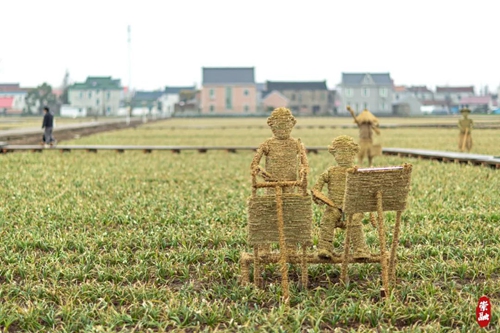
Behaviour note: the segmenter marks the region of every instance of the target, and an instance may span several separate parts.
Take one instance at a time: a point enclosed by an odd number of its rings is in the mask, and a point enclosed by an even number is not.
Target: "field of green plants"
[[[246,202],[250,194],[250,163],[254,153],[194,152],[145,154],[138,152],[60,153],[56,150],[40,153],[16,153],[1,155],[0,204],[1,247],[0,254],[0,327],[3,331],[61,332],[154,331],[255,331],[288,332],[350,331],[473,332],[483,331],[476,322],[476,304],[481,295],[489,296],[493,307],[492,320],[486,330],[493,332],[500,330],[500,179],[498,171],[489,168],[383,156],[375,160],[375,166],[399,165],[406,161],[414,165],[408,209],[404,212],[397,268],[398,287],[387,302],[380,299],[380,265],[350,265],[349,270],[350,282],[346,287],[339,284],[340,266],[314,265],[309,266],[310,287],[302,291],[297,284],[300,267],[291,266],[291,305],[288,309],[279,303],[281,293],[279,266],[267,265],[264,277],[266,288],[261,290],[238,284],[240,253],[251,249],[246,242]],[[271,135],[268,129],[206,130],[165,130],[160,127],[174,125],[172,120],[133,129],[106,133],[59,144],[257,145]],[[383,131],[379,141],[386,146],[457,151],[457,131],[445,129],[395,129]],[[306,146],[327,146],[337,134],[358,135],[354,129],[296,129],[292,135],[301,138]],[[499,155],[498,130],[474,130],[474,152]],[[311,187],[323,171],[333,164],[333,157],[325,152],[308,155],[311,168],[309,182]],[[377,252],[376,230],[367,222],[365,229],[369,246]],[[319,222],[324,207],[314,206],[314,242],[317,243]],[[337,233],[336,245],[341,246],[343,233]],[[394,214],[387,214],[388,224],[393,226]],[[242,120],[225,121],[230,124],[240,124]]]

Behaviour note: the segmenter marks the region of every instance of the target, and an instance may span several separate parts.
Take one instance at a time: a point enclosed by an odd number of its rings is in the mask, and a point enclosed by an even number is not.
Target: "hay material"
[[[262,284],[260,264],[265,263],[270,251],[270,244],[278,242],[280,247],[280,257],[279,261],[282,279],[283,297],[285,304],[289,304],[288,269],[288,257],[295,252],[297,244],[301,244],[303,257],[302,263],[302,284],[307,285],[306,245],[311,244],[311,236],[312,214],[311,199],[307,192],[307,176],[309,169],[305,148],[299,139],[294,139],[290,135],[296,121],[290,110],[283,108],[277,108],[271,114],[267,121],[273,133],[273,137],[267,140],[260,145],[251,164],[252,184],[252,196],[249,201],[248,220],[248,242],[254,245],[254,282],[258,285]],[[267,195],[259,197],[256,192],[260,188],[266,188]],[[256,179],[259,174],[263,177],[265,182],[259,184]],[[263,156],[265,156],[265,170],[259,165]],[[248,268],[242,268],[243,273],[248,274]],[[296,193],[295,188],[301,188],[300,193]],[[249,279],[243,278],[244,283]]]
[[[458,123],[459,132],[459,136],[458,145],[460,151],[465,151],[469,152],[472,148],[472,138],[471,133],[473,126],[473,120],[468,118],[468,114],[471,111],[467,109],[462,109],[461,111],[464,119],[460,119]]]
[[[358,163],[361,165],[363,162],[365,156],[367,156],[369,165],[372,166],[373,157],[379,155],[379,150],[381,152],[381,147],[377,147],[374,149],[373,145],[373,141],[372,134],[374,130],[379,136],[380,130],[378,129],[379,123],[378,119],[369,111],[366,109],[362,111],[362,113],[357,116],[354,115],[354,111],[348,106],[348,110],[354,118],[354,122],[358,125],[359,129],[360,146],[361,146],[358,156]]]
[[[357,116],[356,117],[356,122],[359,124],[368,124],[376,126],[378,126],[379,122],[377,118],[369,111],[366,109],[365,109]]]
[[[293,127],[297,122],[289,110],[285,108],[278,108],[273,111],[268,119],[268,123],[273,133],[273,137],[265,141],[260,145],[254,158],[251,164],[252,175],[255,176],[263,169],[259,167],[260,160],[265,156],[265,171],[271,178],[266,181],[297,181],[301,176],[305,182],[309,169],[305,148],[301,141],[290,136]],[[288,187],[284,189],[284,193],[294,193],[293,187]],[[266,194],[274,194],[274,189],[269,187]]]
[[[380,244],[380,263],[382,267],[382,277],[384,296],[389,290],[389,285],[396,282],[395,272],[396,258],[396,251],[399,240],[399,236],[401,220],[401,213],[406,207],[407,198],[410,186],[412,166],[408,163],[400,167],[394,167],[363,169],[353,168],[347,171],[346,192],[343,209],[348,216],[347,233],[345,244],[349,243],[349,234],[352,221],[352,216],[357,213],[372,212],[377,212],[377,226]],[[386,247],[386,235],[383,215],[385,211],[397,211],[396,222],[393,233],[393,237],[389,258]],[[347,282],[348,249],[346,247],[343,259],[341,275],[342,281]]]
[[[328,206],[325,211],[321,220],[320,231],[319,249],[322,256],[328,256],[333,249],[332,245],[335,228],[345,228],[345,224],[343,220],[342,208],[344,204],[345,190],[346,186],[346,173],[353,165],[354,159],[359,148],[352,138],[346,135],[335,138],[329,147],[329,151],[334,157],[336,161],[339,165],[330,168],[321,175],[313,189],[313,199],[318,204],[326,202],[319,196],[315,193],[321,192],[326,183],[328,192],[327,198],[334,204]],[[356,259],[370,256],[366,244],[361,222],[363,217],[361,213],[353,217],[351,237]],[[346,247],[350,246],[347,243]]]
[[[373,212],[377,212],[377,200],[376,196],[378,191],[382,191],[384,203],[384,211],[402,211],[406,209],[407,197],[410,189],[410,185],[412,166],[409,164],[404,164],[402,168],[389,170],[381,168],[380,170],[374,169],[368,172],[358,172],[358,169],[354,168],[347,171],[347,182],[343,208],[346,214]]]
[[[277,228],[278,221],[276,200],[275,196],[266,195],[252,198],[249,199],[248,210],[248,242],[252,245],[258,245],[275,243],[279,243],[279,234]],[[297,194],[284,194],[282,198],[283,204],[283,214],[285,239],[286,245],[311,244],[311,230],[312,212],[311,197]]]

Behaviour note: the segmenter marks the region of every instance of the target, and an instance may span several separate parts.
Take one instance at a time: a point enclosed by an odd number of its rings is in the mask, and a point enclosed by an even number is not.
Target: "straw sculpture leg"
[[[461,151],[464,151],[465,149],[466,144],[467,140],[468,132],[468,128],[465,129],[465,133],[464,135],[462,144],[461,149]]]
[[[389,264],[389,277],[390,283],[391,285],[395,285],[396,281],[395,268],[397,260],[397,248],[399,240],[400,227],[401,223],[401,218],[402,212],[397,210],[396,215],[396,221],[394,229],[393,240],[392,240],[390,257]]]
[[[276,199],[278,227],[279,233],[280,257],[280,261],[282,280],[283,295],[284,301],[287,305],[289,302],[289,287],[288,278],[287,251],[288,251],[285,240],[284,229],[283,206],[282,189],[280,186],[276,186]]]
[[[353,216],[351,213],[348,217],[346,225],[345,237],[344,246],[344,254],[342,262],[341,273],[341,281],[345,283],[349,282],[348,281],[347,273],[349,258],[350,247],[351,231],[351,227],[353,220]]]
[[[387,262],[386,245],[386,238],[384,224],[384,220],[382,202],[382,193],[379,191],[377,194],[377,204],[378,226],[380,246],[380,257],[382,272],[382,281],[384,292],[384,297],[389,293],[388,272]]]
[[[261,277],[260,260],[259,247],[260,246],[256,245],[254,247],[254,283],[257,287],[261,287],[262,283],[261,282]]]
[[[301,270],[302,276],[301,281],[302,279],[302,286],[305,290],[307,288],[308,284],[308,272],[307,253],[307,247],[303,244],[301,244],[302,253],[301,264]]]
[[[249,262],[245,261],[242,255],[242,257],[240,259],[241,280],[241,282],[242,285],[246,285],[250,282],[249,277]]]

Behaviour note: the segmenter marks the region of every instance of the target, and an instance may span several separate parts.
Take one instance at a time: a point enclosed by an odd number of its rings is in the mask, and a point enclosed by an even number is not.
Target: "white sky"
[[[331,89],[340,82],[342,72],[372,72],[389,71],[396,84],[417,85],[475,85],[477,93],[482,85],[489,85],[490,90],[496,90],[500,82],[500,0],[494,0],[357,0],[155,0],[0,0],[0,82],[20,82],[22,86],[35,86],[45,81],[59,87],[67,68],[73,81],[83,81],[88,75],[109,76],[122,79],[124,85],[128,85],[127,24],[132,26],[132,86],[138,89],[157,89],[169,85],[201,84],[201,66],[255,66],[257,81],[274,80],[326,80]]]

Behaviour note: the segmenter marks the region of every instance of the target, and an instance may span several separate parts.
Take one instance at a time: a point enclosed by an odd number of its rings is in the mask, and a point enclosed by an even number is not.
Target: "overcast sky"
[[[127,25],[131,25],[132,48],[131,85],[137,89],[157,89],[169,85],[201,84],[201,68],[213,66],[255,66],[256,81],[275,80],[326,80],[331,89],[340,82],[342,72],[389,72],[397,85],[476,85],[476,92],[484,85],[496,90],[500,81],[500,0],[494,0],[391,0],[251,0],[21,0],[0,0],[0,82],[20,82],[22,86],[35,86],[45,81],[59,87],[67,68],[72,81],[83,81],[89,75],[119,77],[124,85],[129,83],[128,66]]]

